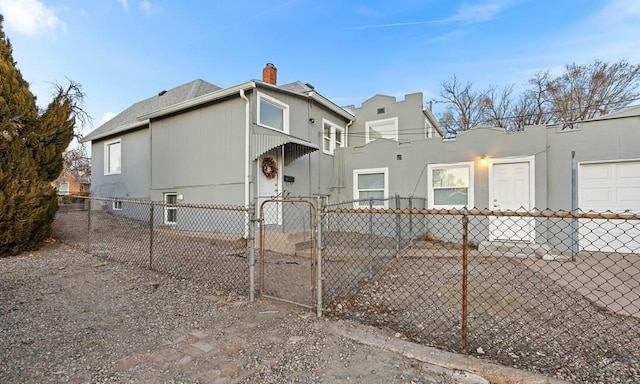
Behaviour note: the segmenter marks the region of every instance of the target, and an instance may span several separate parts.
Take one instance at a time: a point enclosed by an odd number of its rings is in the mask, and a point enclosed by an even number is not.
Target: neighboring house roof
[[[640,116],[640,105],[635,105],[637,106],[632,106],[604,115],[598,117],[593,119],[588,120],[586,121],[605,120],[614,119],[627,117]]]
[[[428,121],[435,130],[439,133],[440,137],[445,138],[446,134],[440,125],[437,119],[433,114],[430,109],[426,108],[423,108],[423,113]]]
[[[85,142],[94,140],[146,125],[149,121],[139,121],[138,117],[170,106],[222,89],[217,86],[200,79],[198,79],[166,91],[163,91],[152,97],[134,104],[117,115],[84,137],[82,141]]]

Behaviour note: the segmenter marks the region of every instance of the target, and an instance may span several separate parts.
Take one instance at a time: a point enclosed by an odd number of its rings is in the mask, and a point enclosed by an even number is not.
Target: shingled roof
[[[173,105],[178,104],[192,99],[222,89],[217,86],[200,79],[198,79],[166,91],[163,91],[152,97],[134,104],[129,107],[84,137],[82,141],[85,142],[95,140],[137,127],[147,125],[148,121],[140,121],[136,118]]]

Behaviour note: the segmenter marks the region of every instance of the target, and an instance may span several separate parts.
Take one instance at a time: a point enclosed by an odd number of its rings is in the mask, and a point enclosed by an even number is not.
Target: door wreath
[[[264,175],[267,179],[272,179],[276,177],[278,173],[278,170],[276,161],[271,157],[265,157],[262,161],[261,167]]]

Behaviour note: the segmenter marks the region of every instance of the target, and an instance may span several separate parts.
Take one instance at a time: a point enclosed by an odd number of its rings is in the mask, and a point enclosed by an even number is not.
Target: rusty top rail
[[[573,219],[603,219],[640,220],[640,214],[634,213],[594,212],[595,211],[583,212],[581,211],[577,212],[546,210],[535,210],[527,211],[523,210],[511,211],[497,211],[485,209],[399,209],[339,208],[323,208],[323,213],[361,213],[384,214],[412,214],[427,215],[486,216],[509,217],[525,217],[548,218]]]
[[[182,203],[176,204],[170,204],[165,202],[159,201],[144,200],[128,199],[114,198],[73,195],[72,197],[96,201],[118,201],[123,203],[127,203],[143,205],[152,205],[162,207],[191,208],[236,211],[247,212],[251,209],[247,207],[237,206],[214,205],[202,204]]]

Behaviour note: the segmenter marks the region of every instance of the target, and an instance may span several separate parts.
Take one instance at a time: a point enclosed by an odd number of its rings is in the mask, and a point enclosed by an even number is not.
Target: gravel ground
[[[594,305],[577,292],[560,286],[525,259],[472,255],[469,262],[468,349],[471,355],[501,364],[580,383],[640,383],[640,321],[636,318],[614,314]],[[461,346],[461,262],[451,254],[445,257],[440,249],[437,256],[413,255],[390,260],[382,270],[361,285],[356,293],[340,297],[333,301],[327,314],[334,317],[354,319],[366,324],[388,327],[401,332],[414,341],[459,353]]]
[[[528,260],[509,257],[485,257],[474,252],[470,255],[469,274],[469,319],[468,350],[472,356],[505,365],[581,383],[640,383],[640,323],[637,318],[617,315],[595,305],[576,291],[560,285],[538,266]],[[388,242],[373,259],[369,258],[369,237],[341,233],[333,236],[325,266],[325,295],[332,300],[326,313],[330,316],[388,328],[413,341],[459,353],[461,344],[461,298],[459,247],[426,241],[415,245],[405,257],[388,257],[394,243]],[[189,277],[189,282],[178,280],[185,284],[219,281],[224,285],[215,288],[243,293],[235,287],[246,287],[246,259],[236,255],[241,246],[230,243],[221,251],[218,240],[181,239],[159,233],[155,238],[154,252],[158,255],[158,267],[178,277]],[[120,261],[145,260],[148,252],[148,229],[138,223],[128,223],[105,214],[99,219],[97,215],[92,236],[92,250]],[[265,292],[297,302],[310,303],[308,260],[270,253],[266,264]],[[65,240],[82,247],[86,244],[86,212],[71,212],[56,222],[56,229]],[[567,264],[556,271],[565,275],[576,272]],[[301,332],[308,331],[308,324],[302,324]],[[200,296],[218,297],[201,292]]]
[[[458,383],[452,375],[434,370],[432,366],[383,350],[359,344],[327,331],[329,322],[316,319],[310,312],[270,301],[247,302],[245,298],[196,282],[175,278],[133,266],[103,260],[65,244],[51,243],[39,251],[0,260],[0,382],[7,383],[328,383],[340,382],[377,383]]]

